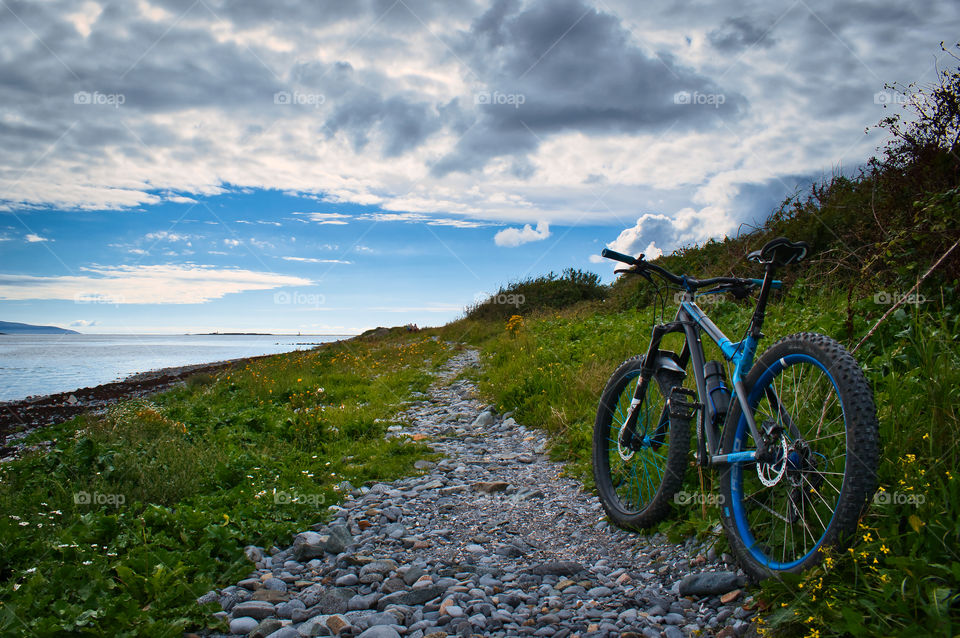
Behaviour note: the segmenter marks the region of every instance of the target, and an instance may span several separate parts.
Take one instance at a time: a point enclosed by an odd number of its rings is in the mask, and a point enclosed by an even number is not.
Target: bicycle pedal
[[[677,386],[672,389],[670,396],[667,402],[669,411],[671,417],[686,419],[692,418],[694,412],[703,408],[703,404],[696,401],[697,396],[694,390]],[[687,397],[694,400],[688,400],[684,397]]]

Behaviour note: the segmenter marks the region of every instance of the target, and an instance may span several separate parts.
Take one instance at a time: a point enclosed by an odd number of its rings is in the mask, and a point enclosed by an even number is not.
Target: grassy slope
[[[216,377],[196,376],[183,388],[116,407],[104,418],[83,418],[34,433],[33,440],[54,440],[50,452],[32,454],[0,470],[0,634],[42,636],[83,634],[121,636],[178,636],[185,627],[207,627],[211,617],[194,603],[195,597],[246,575],[251,569],[242,552],[244,545],[286,545],[294,534],[323,519],[326,506],[338,502],[337,483],[389,479],[412,471],[412,463],[429,451],[424,445],[382,437],[392,419],[413,391],[423,391],[432,379],[426,370],[448,358],[451,348],[424,335],[332,344],[313,351],[280,355]]]

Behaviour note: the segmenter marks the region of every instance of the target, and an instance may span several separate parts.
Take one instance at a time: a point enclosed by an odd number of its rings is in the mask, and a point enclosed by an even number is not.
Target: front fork
[[[636,425],[640,411],[640,407],[646,394],[648,385],[652,380],[658,364],[660,352],[659,348],[661,340],[665,334],[682,330],[682,324],[676,321],[666,324],[656,325],[653,329],[650,343],[641,368],[641,373],[637,382],[628,412],[627,418],[621,431],[621,445],[632,450],[637,447],[634,440],[636,431]],[[658,425],[662,422],[663,417],[661,413]],[[664,411],[669,408],[665,404]]]

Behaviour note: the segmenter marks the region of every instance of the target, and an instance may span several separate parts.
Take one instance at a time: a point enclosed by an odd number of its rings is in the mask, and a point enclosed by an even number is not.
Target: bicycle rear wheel
[[[878,426],[872,392],[857,362],[839,343],[823,335],[804,333],[785,337],[769,348],[758,360],[744,382],[748,403],[753,409],[757,426],[770,452],[764,462],[730,464],[721,475],[723,521],[733,550],[745,572],[757,581],[779,572],[800,572],[818,563],[823,547],[844,545],[854,536],[859,519],[876,487],[876,469],[879,455]],[[738,405],[734,406],[724,433],[723,448],[726,453],[758,449]]]
[[[610,378],[602,395],[595,422],[593,440],[593,470],[595,483],[604,509],[612,521],[619,526],[632,529],[651,527],[669,515],[669,503],[682,484],[689,446],[689,424],[686,420],[679,424],[672,424],[665,406],[672,388],[683,383],[684,374],[664,369],[656,371],[638,408],[639,412],[634,430],[629,434],[624,427],[642,366],[643,356],[636,356],[622,363]]]

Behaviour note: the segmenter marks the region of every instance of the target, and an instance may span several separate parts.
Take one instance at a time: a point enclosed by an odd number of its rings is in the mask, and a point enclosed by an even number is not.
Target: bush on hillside
[[[546,275],[519,281],[500,288],[497,293],[467,309],[466,319],[503,320],[514,315],[525,315],[539,310],[565,308],[584,301],[601,300],[606,296],[607,288],[601,284],[599,274],[568,268],[560,275],[551,272]]]

